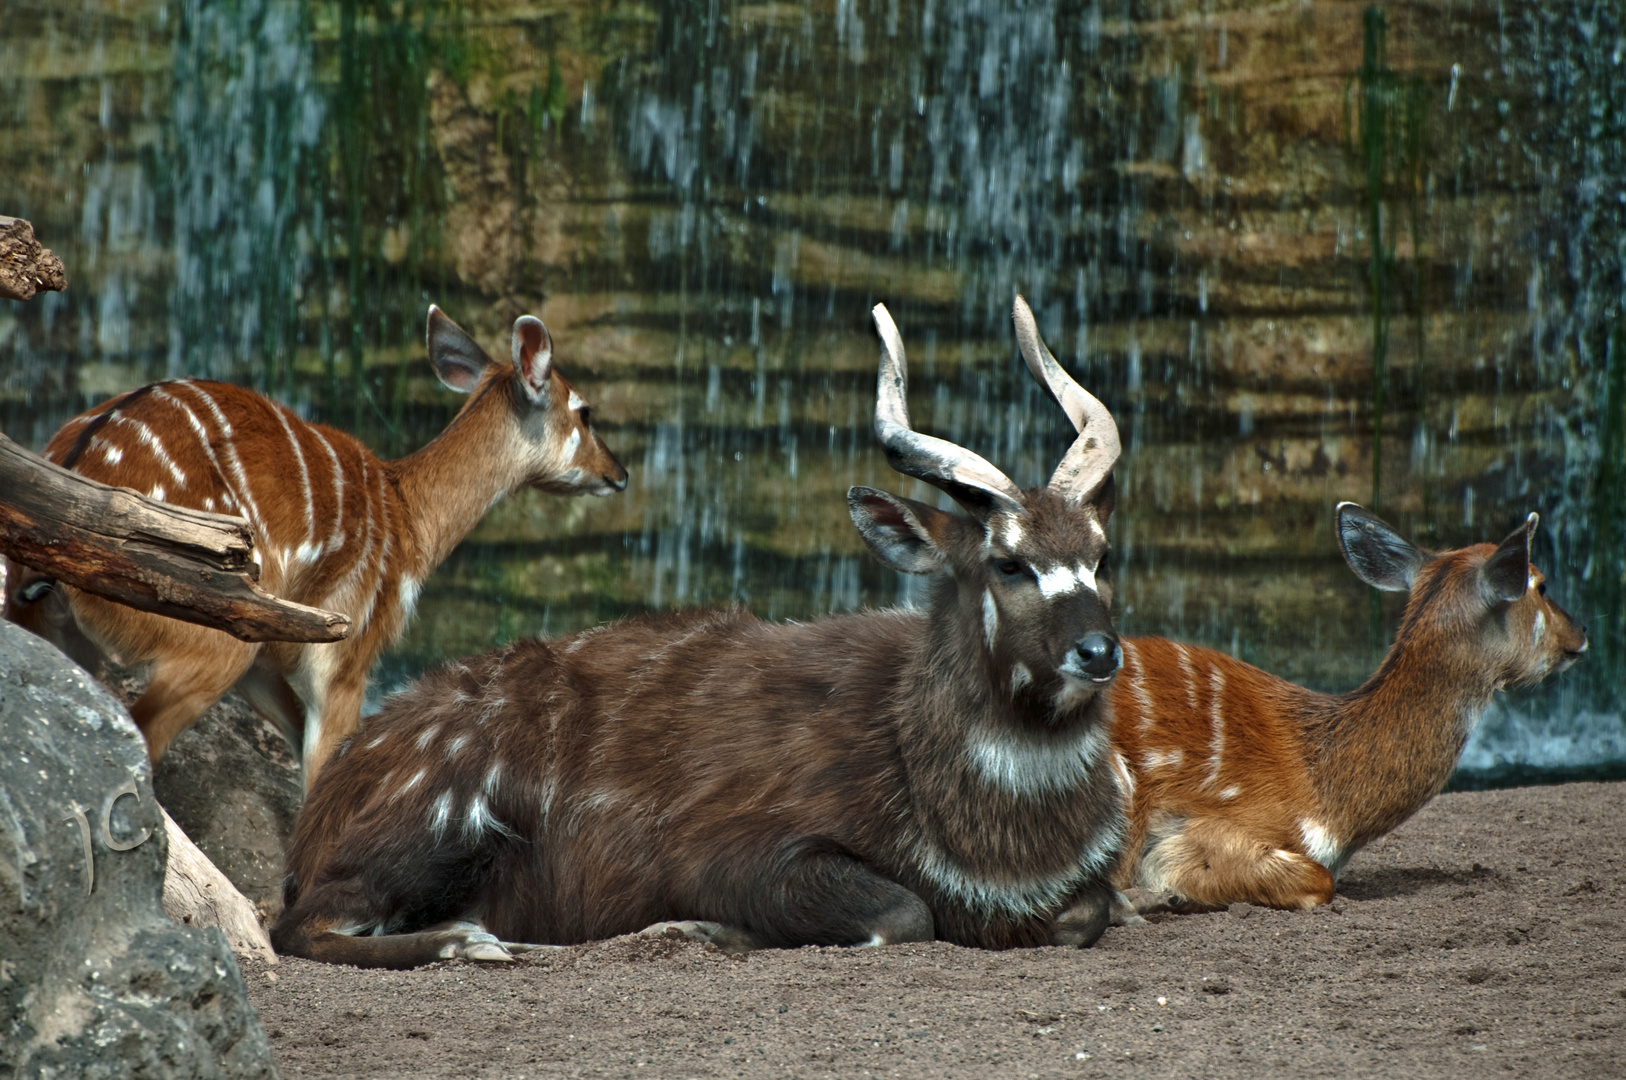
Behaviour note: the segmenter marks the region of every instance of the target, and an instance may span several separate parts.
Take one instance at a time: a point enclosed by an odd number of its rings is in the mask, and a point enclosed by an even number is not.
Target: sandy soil
[[[455,961],[410,973],[376,973],[293,960],[244,972],[285,1076],[903,1077],[1290,1076],[1626,1076],[1626,784],[1580,784],[1443,795],[1397,832],[1355,857],[1334,903],[1307,914],[1244,908],[1204,916],[1162,917],[1151,926],[1109,930],[1095,949],[982,952],[945,945],[771,951],[733,958],[685,941],[627,938],[577,947],[496,968]]]

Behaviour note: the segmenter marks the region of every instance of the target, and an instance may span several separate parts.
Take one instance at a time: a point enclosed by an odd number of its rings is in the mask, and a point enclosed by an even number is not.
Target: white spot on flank
[[[446,749],[446,754],[448,759],[454,758],[469,740],[469,736],[465,734],[459,734],[449,740]]]
[[[1083,588],[1096,592],[1096,586],[1094,570],[1080,564],[1072,567],[1064,566],[1055,567],[1038,574],[1038,583],[1042,597],[1048,600],[1058,596],[1071,594]]]
[[[467,839],[477,839],[482,832],[491,831],[512,836],[511,830],[493,816],[483,795],[477,795],[471,800],[462,830],[463,836]]]
[[[502,770],[502,762],[498,761],[492,764],[482,785],[483,791],[490,796],[495,795]]]
[[[299,545],[294,554],[294,559],[298,562],[304,564],[314,563],[321,556],[323,549],[322,545],[313,543],[308,540]]]
[[[371,750],[376,748],[382,744],[390,734],[386,731],[378,734],[366,744],[365,749]]]
[[[1013,667],[1011,675],[1011,688],[1013,693],[1024,688],[1032,683],[1032,674],[1025,664],[1018,662]]]
[[[1181,749],[1176,748],[1165,751],[1149,750],[1143,756],[1144,768],[1148,771],[1166,766],[1177,766],[1183,761],[1183,753]]]
[[[214,498],[209,496],[204,499],[204,509],[210,511],[214,511],[216,507]]]
[[[1218,793],[1218,798],[1222,800],[1230,800],[1235,798],[1239,795],[1241,790],[1239,786],[1235,785],[1231,785]]]
[[[403,576],[399,586],[399,606],[403,615],[409,616],[414,612],[417,601],[421,591],[421,582],[409,576]]]
[[[162,501],[166,498],[167,493],[165,487],[161,484],[155,484],[149,491],[149,495],[153,500]]]
[[[1302,819],[1299,824],[1301,835],[1307,854],[1316,861],[1331,870],[1340,862],[1340,852],[1338,843],[1321,824],[1311,819]]]
[[[106,463],[111,464],[117,464],[122,460],[123,452],[121,448],[109,445],[106,450],[104,455]]]
[[[1081,735],[1066,739],[1034,741],[1012,734],[989,735],[974,731],[967,736],[966,747],[970,763],[983,782],[1016,796],[1029,798],[1072,791],[1087,781],[1109,738],[1101,726],[1091,725]]]
[[[447,790],[437,797],[432,804],[429,815],[429,827],[436,839],[440,839],[443,835],[449,820],[453,795],[451,791]]]
[[[403,795],[409,792],[419,784],[426,774],[427,770],[421,768],[415,773],[397,793],[397,795]]]
[[[998,617],[997,608],[990,590],[985,589],[983,600],[983,622],[986,643],[989,650],[993,649],[996,641],[998,626]]]
[[[1545,633],[1546,623],[1544,611],[1538,609],[1535,616],[1533,627],[1533,643],[1539,645]]]
[[[437,734],[440,728],[439,724],[432,724],[422,732],[416,741],[416,746],[419,751],[424,751]]]

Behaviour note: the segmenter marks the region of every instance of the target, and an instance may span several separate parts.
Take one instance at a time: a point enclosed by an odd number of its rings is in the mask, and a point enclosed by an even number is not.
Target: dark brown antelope
[[[381,651],[398,638],[412,612],[422,583],[498,499],[527,485],[558,494],[611,494],[625,488],[627,474],[592,428],[588,404],[552,365],[552,340],[541,321],[524,315],[512,326],[512,362],[493,362],[468,334],[431,305],[427,325],[428,354],[444,385],[472,397],[444,431],[420,450],[398,461],[381,461],[355,438],[326,426],[306,423],[288,409],[236,385],[186,379],[151,384],[104,403],[66,423],[45,448],[47,458],[101,482],[134,488],[162,501],[246,517],[253,531],[262,587],[283,598],[344,613],[353,621],[349,638],[333,644],[249,644],[217,631],[142,612],[56,583],[36,573],[8,573],[7,616],[54,641],[88,667],[102,654],[122,665],[151,665],[151,681],[131,710],[155,761],[173,738],[234,686],[301,750],[307,788],[331,753],[356,727],[369,669]]]
[[[1115,749],[1127,760],[1134,781],[1128,842],[1116,879],[1142,911],[1211,909],[1239,901],[1280,908],[1308,908],[1331,900],[1339,872],[1358,849],[1400,825],[1443,788],[1471,731],[1497,691],[1535,683],[1575,662],[1588,646],[1585,631],[1548,596],[1543,574],[1529,562],[1529,542],[1539,520],[1534,513],[1504,541],[1433,554],[1419,550],[1368,511],[1346,502],[1336,512],[1344,556],[1359,578],[1375,588],[1411,593],[1395,640],[1375,675],[1351,694],[1327,695],[1301,688],[1221,653],[1155,637],[1123,640],[1124,669],[1111,693]]]
[[[1014,312],[1025,358],[1080,431],[1048,486],[1023,492],[980,456],[909,428],[902,341],[884,306],[873,312],[883,342],[875,426],[891,465],[950,494],[969,517],[862,486],[848,491],[850,515],[873,552],[893,569],[935,577],[927,609],[873,612],[800,624],[767,624],[740,610],[650,615],[554,641],[529,641],[433,671],[367,721],[311,791],[290,847],[285,910],[272,932],[279,952],[356,966],[409,967],[447,957],[507,960],[507,943],[573,943],[661,925],[735,949],[810,944],[878,944],[936,938],[986,947],[1092,943],[1107,924],[1114,893],[1107,882],[1122,841],[1122,773],[1115,770],[1099,697],[1118,669],[1106,535],[1119,442],[1111,416],[1043,351],[1025,303]]]

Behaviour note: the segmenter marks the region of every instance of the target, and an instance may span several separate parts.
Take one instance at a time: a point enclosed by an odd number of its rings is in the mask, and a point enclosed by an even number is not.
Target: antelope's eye
[[[591,408],[588,406],[583,406],[578,410],[578,414],[583,425],[589,425],[591,422]]]
[[[1095,573],[1098,578],[1106,577],[1110,577],[1112,570],[1112,553],[1109,548],[1101,557],[1098,563]]]
[[[1539,596],[1546,596],[1547,588],[1545,581],[1543,581],[1537,584],[1536,590]]]
[[[1016,560],[1008,558],[995,559],[995,567],[1004,575],[1010,577],[1019,575],[1023,573],[1023,565]]]

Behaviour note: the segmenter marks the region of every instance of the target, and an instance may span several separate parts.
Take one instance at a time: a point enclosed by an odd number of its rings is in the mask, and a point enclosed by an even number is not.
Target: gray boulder
[[[205,713],[196,724],[176,737],[154,768],[153,785],[159,801],[208,859],[256,906],[262,918],[270,922],[280,911],[285,849],[304,795],[299,759],[272,726],[251,710],[236,694],[229,694]]]
[[[162,814],[154,798],[143,740],[126,713],[93,679],[51,646],[13,625],[0,622],[0,1077],[270,1078],[277,1075],[271,1048],[250,1006],[239,968],[220,930],[181,927],[164,916],[161,902],[167,847]]]

